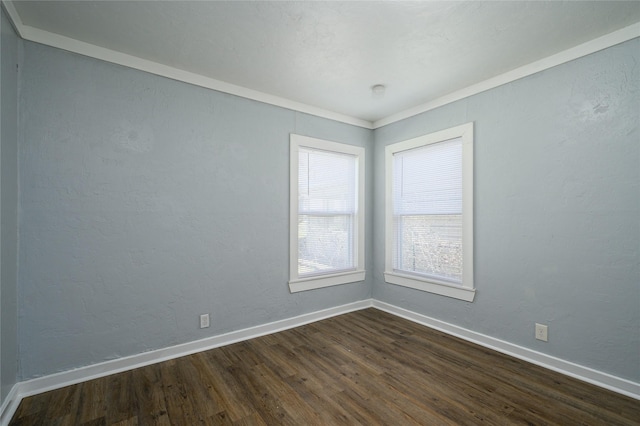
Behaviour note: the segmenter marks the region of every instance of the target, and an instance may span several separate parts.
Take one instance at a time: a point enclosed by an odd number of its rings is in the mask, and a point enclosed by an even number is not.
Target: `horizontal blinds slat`
[[[394,214],[458,214],[462,212],[462,141],[460,137],[450,140],[432,144],[394,154],[393,192],[394,200]]]
[[[299,152],[299,171],[298,175],[299,209],[301,213],[326,211],[331,212],[351,213],[356,211],[356,166],[355,157],[351,155],[324,151],[312,150],[301,148]]]
[[[315,211],[311,210],[309,211],[299,212],[299,216],[321,216],[325,217],[340,216],[355,216],[355,212],[347,212],[347,213],[339,211]]]
[[[301,148],[299,151],[298,190],[298,273],[299,277],[305,277],[355,269],[354,229],[357,191],[357,173],[356,156],[347,154]]]
[[[393,157],[393,180],[392,184],[394,237],[393,244],[393,269],[456,283],[462,282],[462,138],[457,138],[395,153]]]

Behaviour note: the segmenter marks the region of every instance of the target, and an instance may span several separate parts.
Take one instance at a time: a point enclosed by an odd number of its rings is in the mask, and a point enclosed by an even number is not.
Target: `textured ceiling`
[[[23,25],[35,28],[275,96],[372,122],[427,102],[636,23],[640,21],[640,2],[588,1],[450,2],[325,2],[151,1],[12,1]],[[387,89],[383,98],[372,97],[371,86],[384,83]]]

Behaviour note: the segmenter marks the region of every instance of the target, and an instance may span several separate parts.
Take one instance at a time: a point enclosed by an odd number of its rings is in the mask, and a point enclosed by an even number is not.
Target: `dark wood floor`
[[[253,425],[317,425],[354,424],[377,425],[476,425],[480,424],[571,425],[640,425],[640,402],[466,342],[374,309],[366,309],[271,335],[71,386],[23,399],[10,425],[189,425],[206,424]]]

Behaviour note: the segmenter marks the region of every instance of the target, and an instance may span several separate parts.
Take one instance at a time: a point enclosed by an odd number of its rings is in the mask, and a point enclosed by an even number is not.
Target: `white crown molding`
[[[373,307],[391,314],[460,338],[467,341],[514,357],[597,386],[640,400],[640,384],[602,372],[521,346],[498,339],[442,321],[380,301],[373,299]]]
[[[67,51],[146,72],[179,81],[276,106],[291,110],[337,121],[372,130],[371,122],[280,97],[228,83],[201,75],[123,53],[29,26],[23,23],[12,1],[3,0],[2,2],[19,36],[24,39]]]
[[[11,0],[1,0],[18,35],[23,39],[147,72],[175,80],[296,111],[368,129],[376,129],[488,90],[621,43],[640,36],[640,23],[634,24],[548,57],[446,95],[426,103],[391,115],[385,118],[372,122],[338,113],[276,96],[235,85],[105,48],[28,26],[23,23]]]
[[[579,58],[636,38],[640,36],[640,22],[629,26],[566,50],[545,58],[523,66],[489,79],[438,98],[434,100],[400,112],[374,122],[372,127],[376,129],[434,109],[517,80]]]
[[[2,0],[1,2],[4,9],[8,15],[9,20],[18,35],[22,38],[24,38],[21,31],[24,25],[12,1]]]

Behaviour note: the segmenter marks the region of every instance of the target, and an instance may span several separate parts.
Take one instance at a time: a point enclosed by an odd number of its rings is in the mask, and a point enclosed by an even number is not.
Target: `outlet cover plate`
[[[548,326],[546,325],[536,323],[535,326],[535,339],[547,342],[548,340]]]
[[[209,313],[205,314],[201,314],[200,317],[200,328],[208,328],[210,325]]]

